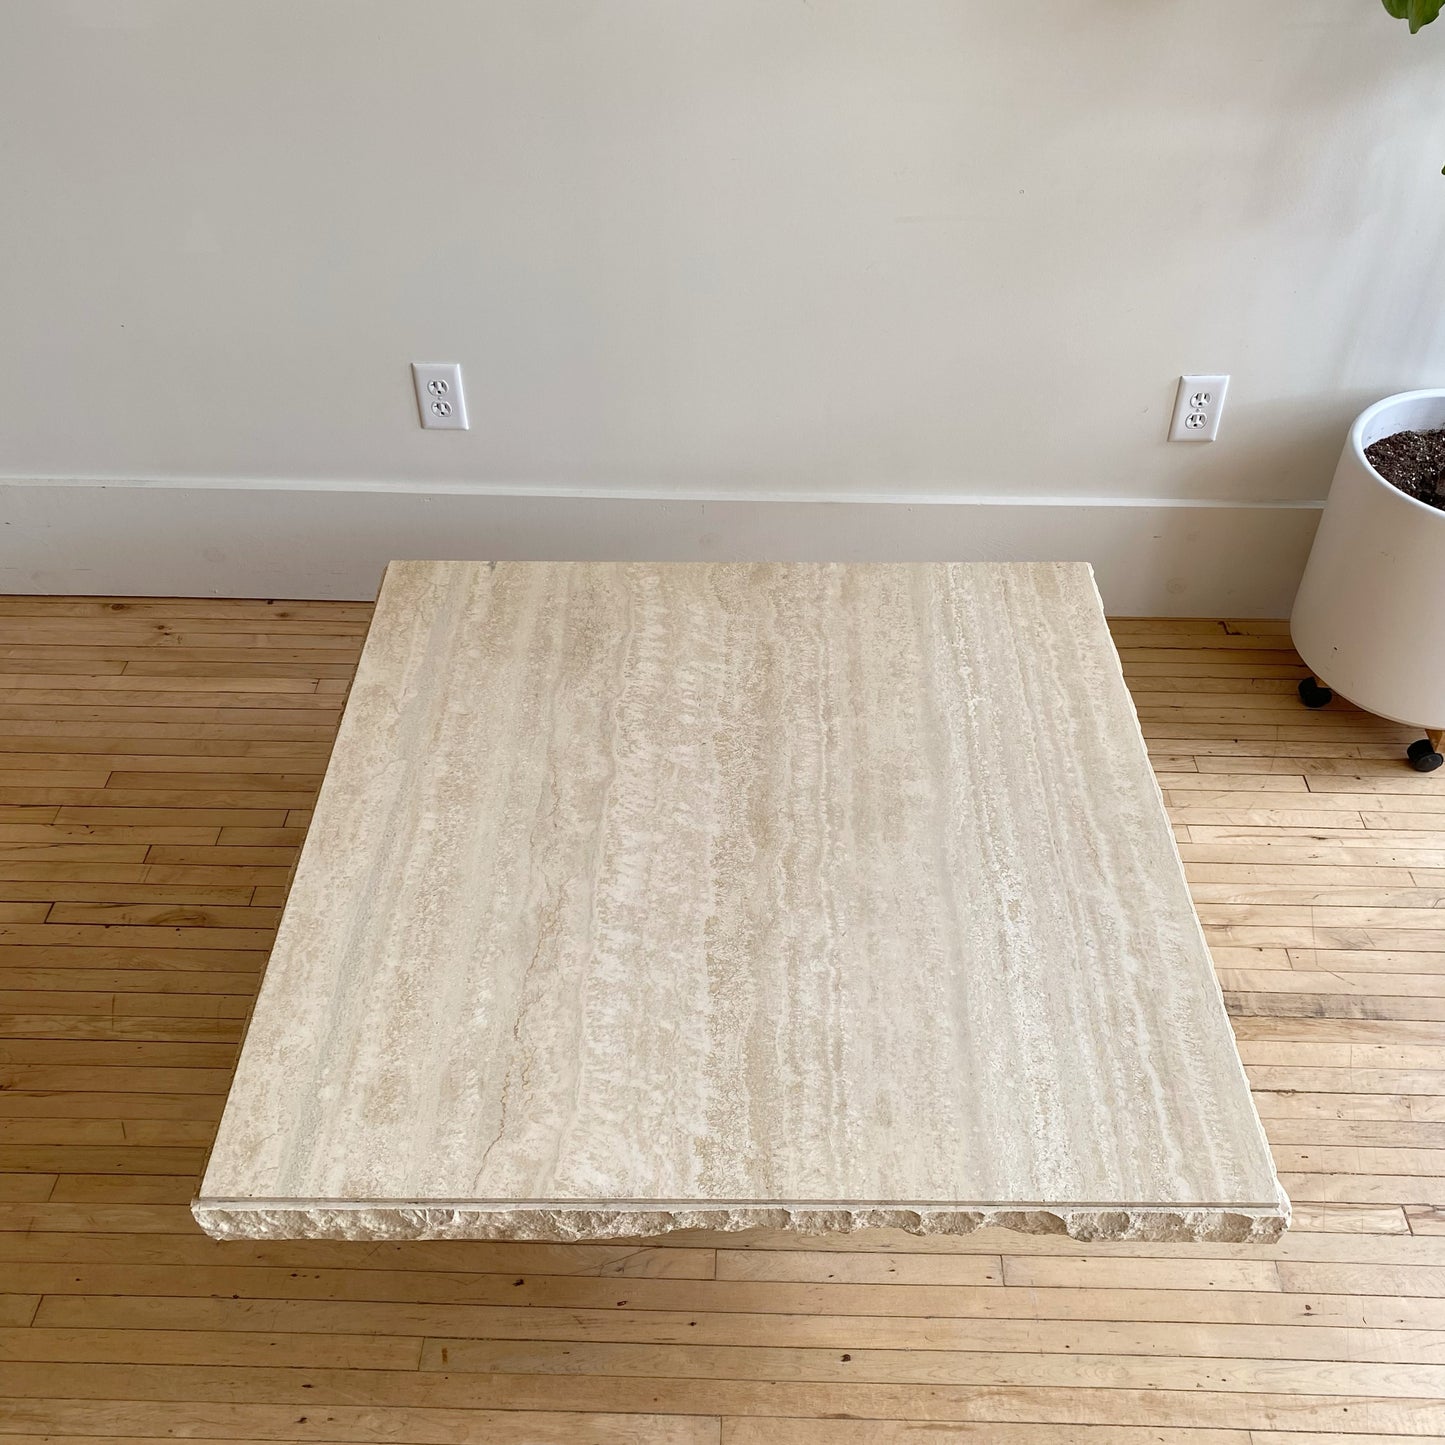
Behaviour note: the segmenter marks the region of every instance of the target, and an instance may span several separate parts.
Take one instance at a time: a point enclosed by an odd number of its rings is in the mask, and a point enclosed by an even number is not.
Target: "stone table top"
[[[1089,568],[1082,564],[883,565],[398,562],[389,566],[194,1213],[218,1237],[599,1239],[689,1227],[964,1231],[986,1224],[1088,1237],[1272,1239],[1288,1217]]]

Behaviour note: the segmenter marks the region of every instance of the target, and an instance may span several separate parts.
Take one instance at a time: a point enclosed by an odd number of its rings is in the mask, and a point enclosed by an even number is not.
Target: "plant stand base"
[[[1416,771],[1424,773],[1432,772],[1445,766],[1445,729],[1429,729],[1426,736],[1409,745],[1406,751],[1407,760]],[[1333,701],[1333,691],[1311,674],[1298,683],[1298,694],[1304,706],[1313,710],[1323,708]]]
[[[1445,757],[1440,750],[1445,734],[1440,731],[1431,731],[1427,736],[1416,741],[1407,747],[1407,757],[1412,767],[1418,772],[1433,772],[1445,764]]]

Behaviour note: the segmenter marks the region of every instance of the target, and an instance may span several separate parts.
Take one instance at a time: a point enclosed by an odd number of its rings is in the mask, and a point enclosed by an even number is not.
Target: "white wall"
[[[163,592],[183,579],[215,497],[263,481],[335,484],[306,544],[333,591],[366,592],[375,537],[345,523],[353,483],[384,483],[420,517],[424,495],[579,492],[693,498],[1064,499],[1295,503],[1322,497],[1349,417],[1379,394],[1445,381],[1445,22],[1414,39],[1373,0],[1058,0],[1038,5],[949,0],[289,0],[0,0],[0,477],[173,482],[176,524],[109,568],[106,587]],[[35,497],[30,486],[1,493],[0,586],[97,590],[92,556],[110,542],[83,487]],[[1309,531],[1301,515],[1254,507],[1234,516],[1252,577],[1287,602]],[[1212,610],[1248,598],[1217,556],[1188,560],[1186,526],[1168,568],[1141,557],[1158,610]],[[1163,442],[1175,377],[1184,369],[1234,374],[1222,440],[1211,448]],[[474,426],[465,434],[418,429],[407,368],[412,358],[463,362]],[[256,505],[254,535],[235,531],[213,589],[258,592],[271,505]],[[703,535],[671,536],[654,506],[622,538],[639,555],[706,553]],[[528,546],[566,556],[593,535],[582,511],[558,508]],[[1031,508],[1011,522],[1020,554],[1071,531],[1070,510]],[[918,546],[939,546],[936,508],[910,506]],[[849,546],[894,533],[856,509]],[[493,537],[494,500],[471,511],[475,548]],[[56,535],[74,542],[75,566],[56,565]]]

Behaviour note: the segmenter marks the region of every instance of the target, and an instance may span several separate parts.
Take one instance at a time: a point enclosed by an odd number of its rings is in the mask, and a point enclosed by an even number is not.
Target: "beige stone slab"
[[[1288,1218],[1090,573],[1082,564],[915,565],[406,563],[390,566],[195,1211],[217,1236],[578,1238],[760,1224],[822,1230],[878,1225],[954,1233],[992,1223],[1092,1237],[1273,1238]]]

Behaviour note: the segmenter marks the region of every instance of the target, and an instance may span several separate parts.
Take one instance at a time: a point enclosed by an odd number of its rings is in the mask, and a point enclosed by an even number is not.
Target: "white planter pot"
[[[1301,657],[1322,683],[1368,712],[1433,731],[1445,727],[1445,512],[1416,501],[1382,479],[1365,459],[1365,449],[1379,439],[1404,430],[1429,430],[1445,427],[1445,389],[1396,394],[1367,409],[1351,428],[1293,610],[1290,631]]]

